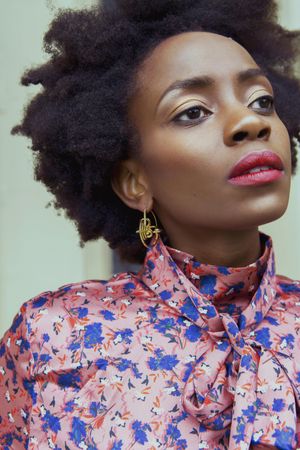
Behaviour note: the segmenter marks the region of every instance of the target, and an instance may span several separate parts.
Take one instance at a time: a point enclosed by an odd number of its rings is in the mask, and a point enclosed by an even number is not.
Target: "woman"
[[[36,155],[36,176],[56,196],[55,208],[63,208],[78,227],[81,243],[103,236],[127,261],[144,262],[140,271],[117,274],[108,281],[88,280],[63,286],[52,292],[47,291],[24,303],[0,344],[1,448],[9,449],[206,449],[294,449],[300,446],[300,319],[300,284],[276,272],[272,239],[257,228],[282,216],[287,208],[291,177],[296,171],[296,146],[299,138],[300,88],[294,73],[299,33],[286,31],[277,24],[275,2],[252,0],[173,1],[111,0],[89,11],[63,11],[56,17],[45,37],[45,47],[50,56],[49,62],[24,74],[22,84],[41,84],[45,88],[29,103],[23,122],[12,131],[30,137]]]

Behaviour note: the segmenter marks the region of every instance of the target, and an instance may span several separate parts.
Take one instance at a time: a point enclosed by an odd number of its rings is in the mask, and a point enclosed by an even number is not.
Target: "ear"
[[[143,212],[146,208],[147,212],[152,209],[153,201],[151,192],[144,172],[140,164],[136,160],[130,159],[123,160],[118,163],[113,172],[111,183],[112,188],[119,198],[129,207]]]

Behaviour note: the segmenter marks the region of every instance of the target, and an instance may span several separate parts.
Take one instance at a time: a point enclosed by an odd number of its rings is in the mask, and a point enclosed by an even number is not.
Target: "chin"
[[[287,209],[288,205],[288,199],[283,199],[285,200],[279,201],[278,200],[273,202],[271,201],[267,202],[267,204],[256,213],[258,214],[253,214],[254,219],[256,215],[256,219],[255,221],[258,226],[273,222],[277,220],[283,216]]]
[[[255,227],[276,221],[283,216],[286,211],[288,206],[289,199],[290,198],[286,195],[281,196],[275,195],[271,197],[260,198],[250,205],[243,204],[243,208],[240,208],[239,214],[235,214],[234,224],[236,229],[241,229],[239,230]],[[233,222],[232,216],[228,219],[231,226]]]
[[[260,222],[259,225],[262,225],[270,223],[275,221],[281,218],[284,214],[286,210],[286,208],[281,211],[271,213],[268,217],[263,218]]]

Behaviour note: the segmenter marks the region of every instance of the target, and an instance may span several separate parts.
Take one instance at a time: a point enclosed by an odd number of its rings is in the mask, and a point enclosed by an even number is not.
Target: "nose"
[[[224,128],[224,140],[225,144],[229,146],[233,146],[241,142],[249,140],[256,140],[267,141],[270,135],[271,131],[270,125],[264,117],[255,112],[243,107],[243,111],[239,110],[234,112],[229,116]]]

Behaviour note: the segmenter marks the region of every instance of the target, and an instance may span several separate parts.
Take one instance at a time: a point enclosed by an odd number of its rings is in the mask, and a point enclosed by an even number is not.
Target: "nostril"
[[[265,137],[267,135],[269,131],[268,132],[268,128],[265,128],[263,129],[259,132],[258,137],[261,138]]]
[[[233,137],[233,139],[235,142],[239,142],[244,140],[248,136],[248,132],[246,131],[239,131],[241,132],[236,132]],[[262,129],[261,129],[257,135],[257,138],[262,138],[266,137],[269,133],[269,129],[270,128],[266,127]]]
[[[234,136],[234,141],[242,141],[246,137],[248,133],[246,132],[237,132]]]

